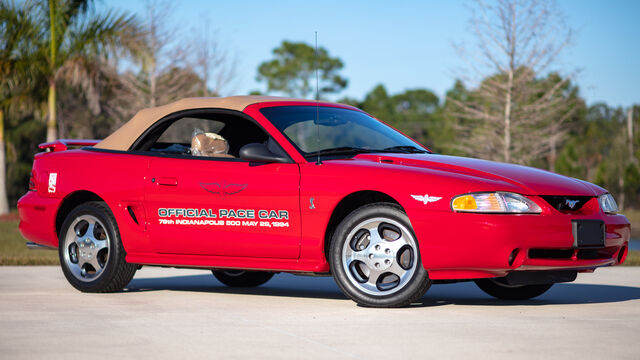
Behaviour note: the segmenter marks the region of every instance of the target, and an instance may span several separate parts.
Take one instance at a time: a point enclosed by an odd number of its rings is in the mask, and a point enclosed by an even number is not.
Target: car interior
[[[213,113],[198,113],[164,121],[160,121],[150,128],[133,146],[133,151],[151,152],[168,155],[226,158],[239,158],[240,149],[245,145],[255,143],[265,144],[269,150],[277,154],[285,154],[280,147],[261,127],[249,120],[236,115]]]

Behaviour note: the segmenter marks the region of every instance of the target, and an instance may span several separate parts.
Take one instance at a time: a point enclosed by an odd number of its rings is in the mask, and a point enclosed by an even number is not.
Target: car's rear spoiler
[[[63,151],[67,150],[70,146],[94,146],[102,140],[94,140],[72,139],[60,139],[55,141],[39,144],[39,148],[44,150],[48,152],[54,152]]]

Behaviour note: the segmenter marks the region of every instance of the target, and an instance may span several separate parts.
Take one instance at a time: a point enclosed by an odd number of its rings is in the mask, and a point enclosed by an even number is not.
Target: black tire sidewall
[[[421,297],[431,284],[427,272],[422,265],[418,241],[414,233],[408,217],[398,206],[386,203],[377,203],[364,206],[355,210],[342,220],[332,237],[329,254],[331,270],[336,282],[345,294],[361,305],[372,307],[390,307],[405,306]],[[342,252],[347,236],[353,227],[365,220],[377,217],[387,218],[397,221],[410,231],[416,242],[416,269],[411,279],[401,290],[392,294],[376,296],[365,293],[352,284],[347,275],[342,263]]]
[[[212,270],[213,275],[222,283],[230,287],[254,287],[259,286],[267,282],[273,277],[274,273],[262,271],[250,271],[248,270],[241,274],[234,276],[229,275],[223,270]]]
[[[551,288],[553,284],[524,285],[517,287],[510,287],[502,285],[492,279],[478,279],[474,281],[480,289],[489,295],[502,300],[528,300],[539,296],[543,294]]]
[[[61,228],[59,239],[58,254],[62,270],[69,283],[77,289],[84,292],[101,292],[110,285],[116,275],[118,268],[124,260],[125,255],[124,250],[121,244],[121,240],[117,224],[106,204],[97,202],[90,202],[81,205],[72,210],[66,218]],[[109,237],[108,260],[102,274],[96,279],[92,281],[86,282],[80,280],[75,277],[68,267],[64,257],[64,240],[69,230],[71,225],[76,218],[85,215],[90,215],[95,217],[105,226],[105,230]]]

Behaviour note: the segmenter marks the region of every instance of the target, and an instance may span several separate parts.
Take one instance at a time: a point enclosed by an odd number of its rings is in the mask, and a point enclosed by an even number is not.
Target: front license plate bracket
[[[605,237],[606,237],[604,220],[572,220],[572,230],[574,242],[573,246],[576,248],[600,248],[605,246]]]

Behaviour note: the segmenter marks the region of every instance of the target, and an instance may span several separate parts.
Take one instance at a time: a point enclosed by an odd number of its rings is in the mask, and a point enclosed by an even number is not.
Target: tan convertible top
[[[172,113],[183,110],[203,108],[218,108],[242,111],[248,106],[256,103],[280,101],[290,101],[316,103],[312,100],[308,100],[287,98],[270,96],[230,96],[232,97],[210,98],[187,98],[162,106],[144,109],[140,111],[129,121],[122,126],[109,136],[94,146],[96,148],[127,151],[130,147],[142,133],[158,120]]]

